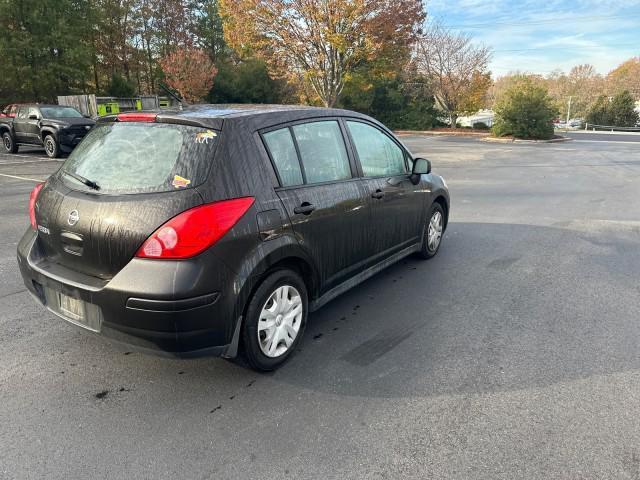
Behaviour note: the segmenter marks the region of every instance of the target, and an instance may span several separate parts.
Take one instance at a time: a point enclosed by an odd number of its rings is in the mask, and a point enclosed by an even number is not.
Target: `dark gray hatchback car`
[[[365,115],[343,110],[288,106],[206,105],[171,111],[123,114],[102,118],[55,174],[34,189],[29,200],[31,225],[18,245],[18,262],[27,288],[47,309],[73,324],[140,348],[166,352],[185,357],[207,354],[233,358],[242,352],[252,368],[270,371],[286,361],[302,337],[308,313],[401,258],[414,253],[428,259],[437,253],[449,214],[449,194],[443,178],[433,174],[428,160],[413,157],[385,126]]]

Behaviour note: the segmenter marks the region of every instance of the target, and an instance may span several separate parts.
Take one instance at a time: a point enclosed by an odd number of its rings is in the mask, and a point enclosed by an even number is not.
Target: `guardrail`
[[[622,127],[602,125],[593,124],[585,123],[585,130],[599,131],[622,132],[640,132],[640,127]]]

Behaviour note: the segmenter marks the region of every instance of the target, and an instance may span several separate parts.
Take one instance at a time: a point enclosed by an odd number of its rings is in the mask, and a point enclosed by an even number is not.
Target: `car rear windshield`
[[[90,132],[74,150],[61,168],[60,175],[80,189],[93,189],[97,193],[116,194],[143,193],[169,191],[191,188],[204,182],[209,169],[218,135],[216,131],[192,126],[154,123],[126,123],[100,124]]]

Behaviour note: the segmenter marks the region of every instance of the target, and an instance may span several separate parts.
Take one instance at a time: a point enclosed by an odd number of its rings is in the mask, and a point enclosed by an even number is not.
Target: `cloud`
[[[514,70],[545,74],[558,69],[567,71],[577,64],[590,63],[601,73],[605,74],[630,57],[640,55],[640,0],[615,0],[607,2],[592,0],[578,0],[571,3],[549,2],[544,4],[534,0],[483,2],[479,0],[464,0],[457,2],[433,0],[427,4],[427,11],[434,17],[458,30],[471,34],[475,40],[493,48],[494,52],[490,67],[494,75],[502,75]]]

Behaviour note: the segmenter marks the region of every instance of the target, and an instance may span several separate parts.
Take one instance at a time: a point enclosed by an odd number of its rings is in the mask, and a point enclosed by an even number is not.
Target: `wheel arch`
[[[433,203],[438,203],[442,208],[444,212],[444,228],[445,230],[448,224],[449,212],[449,203],[445,197],[444,195],[440,194],[438,195],[437,195]]]
[[[58,141],[58,134],[57,130],[51,127],[43,127],[41,130],[40,134],[40,138],[43,143],[45,141],[44,140],[47,135],[51,135],[54,139],[54,140]]]
[[[237,299],[234,316],[237,320],[229,347],[223,357],[234,358],[237,354],[242,342],[240,334],[248,306],[253,295],[262,282],[272,273],[281,269],[290,269],[299,273],[307,289],[310,303],[320,292],[320,278],[318,272],[306,255],[304,251],[297,243],[294,245],[285,243],[265,256],[261,262],[253,269],[252,273],[246,276],[243,287]]]

